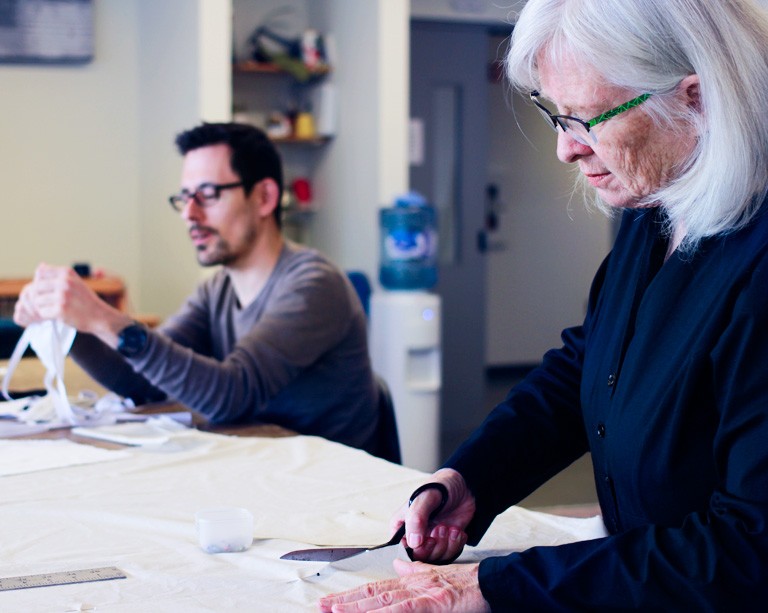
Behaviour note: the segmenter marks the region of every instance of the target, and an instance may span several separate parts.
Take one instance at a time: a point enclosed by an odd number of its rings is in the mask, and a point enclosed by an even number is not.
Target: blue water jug
[[[437,247],[436,210],[420,195],[412,192],[396,199],[394,207],[380,209],[380,260],[379,281],[384,288],[392,290],[422,290],[432,288],[437,283]]]

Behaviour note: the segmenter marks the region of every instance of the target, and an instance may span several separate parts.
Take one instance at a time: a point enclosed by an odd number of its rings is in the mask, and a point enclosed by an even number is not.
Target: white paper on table
[[[16,419],[22,420],[25,412],[28,410],[32,399],[37,398],[33,396],[34,397],[25,397],[2,401],[0,401],[0,417]]]
[[[45,432],[51,429],[48,424],[38,424],[0,419],[0,439],[24,436],[29,436]]]
[[[103,426],[89,427],[77,427],[72,429],[72,434],[128,445],[140,446],[147,445],[158,445],[169,441],[175,432],[187,430],[185,426],[171,417],[164,415],[150,418],[143,422],[129,422]]]
[[[44,379],[45,390],[53,403],[58,421],[63,424],[74,424],[76,420],[68,400],[63,380],[64,374],[64,360],[70,349],[76,334],[76,330],[60,321],[46,320],[41,322],[32,324],[26,327],[11,356],[2,385],[2,393],[5,398],[10,400],[8,389],[10,380],[15,369],[28,346],[32,348],[47,370]]]
[[[78,465],[96,463],[120,459],[131,456],[130,452],[121,450],[116,451],[103,449],[88,445],[77,444],[71,441],[63,440],[0,440],[0,477]]]
[[[16,410],[15,419],[27,422],[48,422],[51,427],[62,425],[91,425],[116,423],[115,414],[134,407],[133,402],[128,399],[122,399],[115,394],[107,394],[100,398],[93,392],[82,392],[78,398],[73,399],[68,396],[64,382],[65,359],[70,350],[77,332],[75,328],[56,320],[47,320],[28,325],[24,331],[11,356],[2,382],[2,395],[14,405],[0,410],[5,415],[12,409]],[[9,393],[9,382],[28,345],[32,348],[46,369],[43,383],[47,392],[45,396],[11,400]]]

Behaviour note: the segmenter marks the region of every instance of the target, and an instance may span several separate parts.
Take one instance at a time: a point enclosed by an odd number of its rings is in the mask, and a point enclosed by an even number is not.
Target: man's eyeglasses
[[[211,206],[217,202],[220,196],[222,190],[237,188],[242,186],[243,182],[235,182],[224,184],[204,183],[200,185],[192,192],[186,189],[182,189],[178,194],[171,195],[169,198],[169,203],[177,212],[181,212],[186,204],[190,200],[194,200],[197,205],[201,207],[207,207]]]
[[[572,116],[562,115],[554,115],[538,101],[539,91],[531,91],[530,98],[552,129],[556,131],[558,126],[583,145],[590,146],[598,142],[597,137],[591,129],[595,126],[639,105],[648,99],[653,94],[645,93],[621,105],[607,111],[587,121]]]

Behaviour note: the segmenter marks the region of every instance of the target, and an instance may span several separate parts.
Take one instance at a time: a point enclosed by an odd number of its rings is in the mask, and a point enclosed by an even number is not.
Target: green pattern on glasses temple
[[[613,117],[641,104],[649,98],[653,94],[649,93],[645,93],[635,98],[596,117],[586,122],[586,123],[590,128]]]

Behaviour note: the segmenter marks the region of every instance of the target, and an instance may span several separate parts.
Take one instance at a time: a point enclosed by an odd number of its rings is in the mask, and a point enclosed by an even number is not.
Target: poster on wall
[[[93,58],[93,0],[0,0],[0,64],[80,64],[90,62]]]

